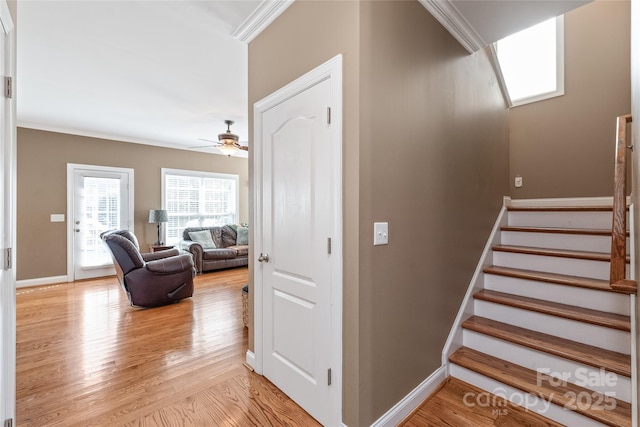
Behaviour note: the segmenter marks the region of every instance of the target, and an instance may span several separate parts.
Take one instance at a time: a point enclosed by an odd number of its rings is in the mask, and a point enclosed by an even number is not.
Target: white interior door
[[[75,280],[106,276],[115,274],[111,257],[100,237],[101,232],[113,229],[131,229],[132,205],[130,201],[130,181],[133,172],[128,169],[124,169],[97,167],[73,167],[73,212],[71,224],[73,236],[73,279]]]
[[[6,420],[15,420],[15,351],[16,347],[15,322],[15,263],[12,255],[15,251],[15,206],[16,194],[15,179],[16,175],[15,106],[15,101],[3,91],[0,100],[0,191],[0,245],[2,252],[2,258],[0,266],[0,423],[4,424]],[[0,0],[0,74],[3,88],[5,89],[5,76],[13,76],[14,50],[13,33],[13,25],[7,5],[4,0]]]
[[[340,238],[341,207],[339,187],[341,168],[336,160],[340,158],[340,143],[336,144],[329,108],[334,103],[332,87],[336,82],[326,77],[260,113],[261,167],[261,235],[259,240],[260,263],[256,270],[256,286],[262,286],[262,373],[316,419],[326,425],[336,425],[340,419],[340,406],[341,324],[340,304],[333,305],[332,294],[341,294],[341,271]]]

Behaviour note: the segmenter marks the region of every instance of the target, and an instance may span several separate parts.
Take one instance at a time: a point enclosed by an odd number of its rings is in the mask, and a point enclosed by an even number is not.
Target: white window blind
[[[111,258],[100,237],[100,233],[107,230],[121,228],[120,219],[120,180],[112,178],[90,177],[83,177],[84,189],[82,201],[82,211],[85,217],[81,222],[81,263],[83,267],[90,267],[107,265],[111,263]]]
[[[182,237],[182,232],[185,227],[221,225],[238,222],[238,175],[208,173],[204,172],[171,170],[163,169],[163,207],[167,210],[169,221],[165,226],[165,241],[169,244],[176,244]]]

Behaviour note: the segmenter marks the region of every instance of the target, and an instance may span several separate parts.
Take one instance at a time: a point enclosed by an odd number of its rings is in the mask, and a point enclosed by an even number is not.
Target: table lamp
[[[166,210],[162,209],[150,209],[149,214],[149,223],[157,223],[158,239],[155,245],[161,245],[165,244],[160,240],[160,231],[161,223],[168,222],[168,215]]]

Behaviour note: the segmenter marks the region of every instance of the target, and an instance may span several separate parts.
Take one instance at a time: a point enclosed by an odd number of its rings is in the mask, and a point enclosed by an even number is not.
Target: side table
[[[166,250],[174,248],[174,246],[172,245],[163,245],[149,244],[148,246],[150,254],[151,253]]]

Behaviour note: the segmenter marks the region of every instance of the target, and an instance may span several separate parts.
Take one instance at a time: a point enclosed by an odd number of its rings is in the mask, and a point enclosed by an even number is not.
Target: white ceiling
[[[593,0],[418,0],[471,54],[505,37],[581,6]]]
[[[560,15],[585,4],[593,0],[557,0],[553,1],[545,0],[512,0],[508,1],[498,0],[449,0],[453,5],[475,30],[485,44],[490,44],[521,30]]]
[[[242,144],[248,141],[247,43],[290,4],[293,0],[101,0],[23,0],[18,2],[17,106],[18,126],[178,148],[202,147],[199,151],[223,154],[199,138],[214,140],[225,130],[224,119],[235,120],[232,131],[239,135]],[[418,0],[471,52],[502,37],[583,4],[589,0],[554,1],[550,0]],[[246,151],[239,151],[236,156],[247,157]]]
[[[248,141],[247,104],[247,44],[232,37],[233,33],[260,4],[261,0],[253,1],[67,1],[18,1],[17,113],[19,126],[179,148],[208,145],[197,138],[217,140],[217,134],[225,131],[224,119],[235,120],[232,131],[239,135],[241,141]],[[204,151],[220,153],[217,149],[208,146]],[[235,155],[246,156],[246,152],[241,151]]]

